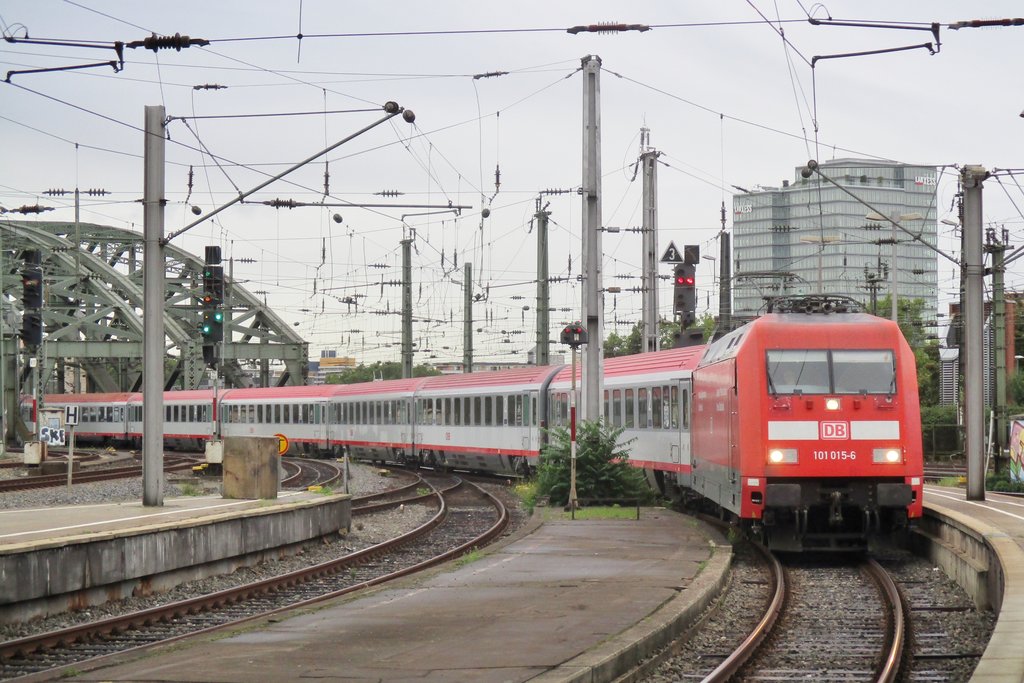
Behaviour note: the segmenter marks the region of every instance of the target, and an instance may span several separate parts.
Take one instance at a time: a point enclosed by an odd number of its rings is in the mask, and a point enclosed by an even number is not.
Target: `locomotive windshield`
[[[895,392],[895,369],[893,352],[888,350],[771,350],[767,352],[768,391],[774,395],[783,394],[881,394],[890,395]]]

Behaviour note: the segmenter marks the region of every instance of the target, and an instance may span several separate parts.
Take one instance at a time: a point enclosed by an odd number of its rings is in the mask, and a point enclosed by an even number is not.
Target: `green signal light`
[[[214,320],[219,323],[223,321],[223,313],[220,311],[216,311],[214,314]]]

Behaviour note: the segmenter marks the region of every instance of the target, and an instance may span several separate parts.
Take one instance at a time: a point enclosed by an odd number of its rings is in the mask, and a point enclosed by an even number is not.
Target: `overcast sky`
[[[104,188],[111,195],[83,199],[82,220],[142,231],[143,107],[163,104],[168,117],[166,233],[192,222],[194,205],[205,213],[381,118],[383,104],[391,100],[416,113],[415,123],[385,122],[174,240],[200,257],[206,244],[221,244],[237,278],[310,341],[312,358],[328,348],[365,362],[399,359],[401,239],[412,236],[416,362],[462,360],[463,263],[473,263],[476,359],[523,360],[534,342],[536,234],[532,220],[539,191],[581,186],[582,100],[581,57],[600,56],[604,225],[640,226],[641,181],[633,174],[644,126],[659,157],[659,252],[669,244],[699,244],[703,254],[717,255],[722,202],[731,228],[732,187],[778,186],[810,158],[866,157],[940,166],[937,215],[952,219],[958,165],[980,164],[991,170],[1021,168],[1024,133],[1024,27],[949,29],[952,22],[1024,16],[1020,2],[729,0],[637,2],[403,2],[345,3],[325,0],[178,2],[6,0],[0,6],[4,36],[95,43],[102,48],[0,43],[2,72],[106,62],[117,58],[110,44],[178,33],[211,42],[181,50],[125,49],[123,71],[103,67],[14,76],[0,86],[0,204],[9,209],[36,202],[57,208],[40,218],[73,221],[72,201],[43,195],[46,188]],[[580,317],[580,198],[571,193],[551,196],[550,273],[570,280],[551,286],[552,326]],[[1024,182],[1006,174],[985,182],[985,222],[1009,231],[1011,246],[1024,245]],[[604,236],[605,286],[639,287],[640,236],[628,232]],[[275,198],[338,204],[396,203],[470,206],[457,214],[439,209],[326,207],[275,209],[258,203]],[[640,316],[639,293],[606,297],[606,330],[627,333]],[[807,12],[821,19],[941,25],[939,50],[930,31],[810,25]],[[699,313],[717,306],[716,263],[706,260],[699,268]],[[565,28],[606,22],[648,25],[648,32],[569,34]],[[815,62],[813,57],[926,44],[936,47]],[[953,266],[941,259],[940,313],[956,287]],[[959,238],[940,223],[940,248],[959,259]],[[1024,268],[1018,260],[1007,273],[1008,287],[1024,288]],[[670,286],[663,283],[661,315],[670,316]],[[325,158],[329,166],[329,195],[324,199]]]

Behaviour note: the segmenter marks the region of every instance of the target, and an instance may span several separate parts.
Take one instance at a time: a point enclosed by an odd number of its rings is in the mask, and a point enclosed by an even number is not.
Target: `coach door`
[[[681,472],[689,470],[690,460],[690,395],[691,381],[687,379],[681,379],[672,387],[670,399],[672,414],[672,424],[673,438],[670,450],[671,462],[674,470]]]

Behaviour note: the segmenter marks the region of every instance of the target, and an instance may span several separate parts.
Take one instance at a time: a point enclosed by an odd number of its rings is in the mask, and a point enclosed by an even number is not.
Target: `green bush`
[[[952,405],[941,405],[937,406],[921,406],[922,446],[925,455],[933,457],[937,455],[954,453],[962,450],[956,407]]]
[[[623,429],[609,427],[600,422],[580,422],[577,431],[576,499],[640,499],[645,503],[653,500],[653,491],[647,486],[643,471],[628,464],[628,443],[618,446],[616,442]],[[552,505],[566,505],[570,499],[571,437],[567,428],[560,427],[548,431],[548,444],[542,449],[537,477],[538,494],[548,496]]]
[[[986,477],[986,490],[997,492],[1024,492],[1024,484],[1009,480],[1009,472],[1004,468],[999,474],[989,473]]]

